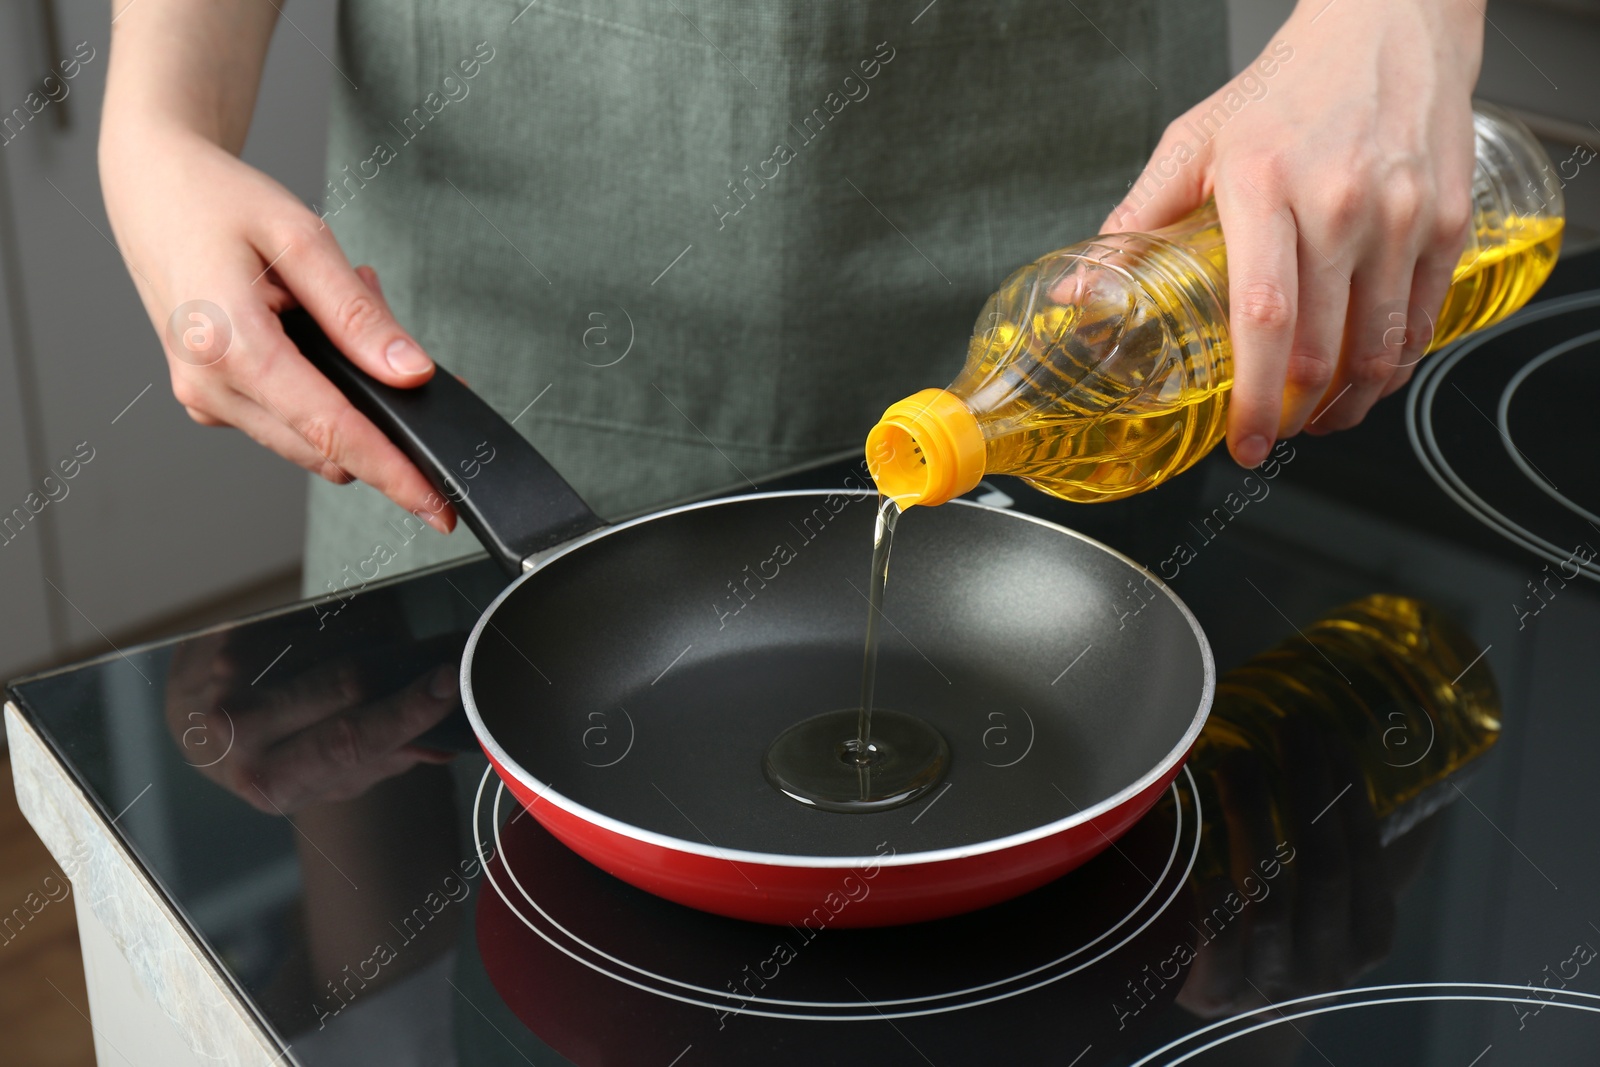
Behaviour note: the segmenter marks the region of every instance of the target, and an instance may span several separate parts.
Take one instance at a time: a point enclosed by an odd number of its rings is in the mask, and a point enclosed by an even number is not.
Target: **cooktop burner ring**
[[[1542,302],[1450,348],[1436,358],[1424,361],[1407,391],[1406,424],[1413,451],[1429,477],[1466,512],[1502,536],[1549,563],[1574,569],[1566,577],[1581,575],[1600,582],[1600,561],[1583,559],[1572,546],[1553,541],[1508,514],[1488,497],[1506,495],[1506,487],[1477,469],[1478,490],[1446,452],[1464,447],[1453,440],[1448,447],[1435,427],[1441,393],[1453,373],[1462,371],[1471,356],[1519,329],[1535,331],[1550,320],[1600,309],[1600,292],[1587,292]],[[1592,329],[1544,345],[1534,357],[1523,362],[1498,389],[1493,417],[1455,381],[1448,382],[1498,435],[1505,460],[1483,461],[1486,465],[1510,463],[1498,469],[1513,481],[1537,488],[1541,497],[1555,502],[1562,511],[1545,514],[1546,521],[1564,512],[1590,527],[1600,526],[1596,516],[1561,492],[1529,459],[1510,434],[1510,410],[1513,397],[1535,371],[1562,357],[1600,341],[1600,329]]]
[[[618,958],[568,929],[535,900],[509,865],[501,842],[502,802],[508,790],[498,781],[493,803],[485,810],[485,791],[492,769],[486,769],[474,800],[474,844],[485,878],[503,903],[522,924],[563,955],[608,978],[656,996],[718,1012],[795,1021],[841,1022],[912,1018],[978,1007],[1035,991],[1091,967],[1128,944],[1165,913],[1187,884],[1198,857],[1202,821],[1200,796],[1188,768],[1183,771],[1192,810],[1187,814],[1177,782],[1170,787],[1174,801],[1173,843],[1161,874],[1150,881],[1150,889],[1125,915],[1070,952],[1016,974],[968,988],[912,997],[848,1001],[794,1000],[756,996],[747,991],[724,991],[660,974]],[[1120,941],[1070,966],[1062,967],[1141,919]],[[494,870],[496,859],[520,897],[538,917],[525,912]],[[1192,835],[1186,863],[1178,864],[1186,833]],[[1165,886],[1167,893],[1151,911],[1147,907]],[[486,855],[486,835],[493,839],[494,856]],[[491,829],[485,832],[484,817],[489,816]]]
[[[1497,420],[1502,439],[1502,444],[1508,456],[1533,484],[1570,511],[1592,524],[1600,524],[1600,516],[1580,506],[1560,492],[1528,459],[1512,438],[1509,425],[1510,404],[1517,390],[1534,372],[1553,360],[1600,340],[1600,328],[1585,333],[1546,350],[1523,366],[1512,378],[1502,391],[1497,413]]]
[[[1532,986],[1487,982],[1422,982],[1355,987],[1312,994],[1261,1006],[1208,1024],[1171,1041],[1134,1062],[1130,1067],[1146,1067],[1165,1055],[1193,1045],[1176,1058],[1159,1060],[1162,1067],[1176,1067],[1221,1045],[1275,1025],[1347,1010],[1390,1005],[1437,1002],[1530,1004],[1538,1007],[1551,1006],[1600,1015],[1600,995],[1565,989],[1541,989],[1551,997],[1535,996]],[[1323,1005],[1303,1011],[1287,1012],[1283,1010],[1322,1001],[1339,1001],[1353,995],[1431,990],[1478,990],[1495,992],[1436,993],[1377,997]],[[1241,1027],[1202,1042],[1202,1037],[1268,1013],[1267,1020]],[[1564,1002],[1561,997],[1575,998],[1577,1002]],[[1515,991],[1525,995],[1511,996],[1504,994]]]

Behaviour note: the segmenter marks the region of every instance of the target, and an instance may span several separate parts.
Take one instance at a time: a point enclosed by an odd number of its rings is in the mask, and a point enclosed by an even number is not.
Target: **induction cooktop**
[[[1372,815],[1360,746],[1398,740],[1314,735],[1304,751],[1256,737],[1256,772],[1192,765],[1139,825],[1084,867],[1019,900],[942,922],[873,930],[744,924],[673,905],[617,881],[565,850],[504,791],[456,716],[420,739],[430,755],[399,773],[372,766],[332,782],[292,756],[295,732],[327,715],[391,712],[408,687],[453,659],[503,578],[482,558],[374,583],[337,604],[299,605],[12,683],[9,692],[292,1063],[374,1065],[1048,1064],[1410,1064],[1454,1067],[1592,1062],[1600,1040],[1600,859],[1594,765],[1600,758],[1600,588],[1600,489],[1592,413],[1600,326],[1600,256],[1562,262],[1541,300],[1503,326],[1430,358],[1410,386],[1353,431],[1281,445],[1271,470],[1240,471],[1221,451],[1161,490],[1105,506],[1069,506],[1005,478],[983,483],[972,496],[1078,528],[1160,573],[1202,621],[1222,673],[1275,645],[1290,649],[1330,609],[1373,593],[1417,598],[1455,621],[1482,655],[1465,668],[1493,679],[1499,701],[1500,740],[1433,793],[1426,818],[1381,836]],[[841,485],[855,465],[841,460],[761,488]],[[1026,722],[997,721],[984,737],[1000,760],[1026,745]],[[624,751],[628,723],[597,722],[596,760]],[[1279,819],[1285,790],[1304,793],[1303,817]],[[915,640],[918,620],[900,619],[886,641]],[[294,781],[266,795],[261,775]]]

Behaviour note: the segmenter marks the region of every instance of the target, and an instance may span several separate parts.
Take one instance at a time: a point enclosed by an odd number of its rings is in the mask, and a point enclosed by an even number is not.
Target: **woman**
[[[885,5],[712,4],[702,0],[547,2],[348,0],[341,7],[326,196],[310,207],[238,159],[278,7],[258,0],[136,0],[116,18],[100,154],[108,213],[147,310],[166,345],[175,395],[199,423],[234,426],[326,480],[311,489],[306,591],[330,589],[341,569],[395,539],[396,504],[444,533],[455,521],[416,469],[296,353],[274,313],[301,303],[356,363],[393,386],[425,382],[435,353],[519,426],[602,515],[639,511],[858,447],[886,402],[952,376],[981,301],[1011,268],[1096,229],[1148,229],[1172,221],[1215,194],[1228,242],[1237,376],[1227,441],[1240,464],[1258,464],[1279,436],[1346,427],[1407,380],[1425,335],[1394,342],[1393,309],[1437,310],[1469,225],[1473,140],[1469,102],[1480,59],[1483,15],[1470,0],[1311,0],[1298,6],[1259,60],[1228,82],[1222,0],[1097,0]],[[389,573],[473,550],[471,537],[406,536]],[[232,329],[184,341],[196,299],[218,307]]]

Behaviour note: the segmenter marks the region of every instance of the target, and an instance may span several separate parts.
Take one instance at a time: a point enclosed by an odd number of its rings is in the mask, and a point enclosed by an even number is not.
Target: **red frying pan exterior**
[[[495,771],[526,810],[565,845],[610,874],[641,889],[677,903],[737,919],[779,925],[848,928],[914,923],[957,915],[1008,900],[1050,882],[1096,856],[1136,823],[1166,792],[1187,757],[1187,751],[1137,793],[1091,819],[1072,822],[1053,833],[1021,843],[958,858],[906,863],[864,861],[859,867],[807,867],[731,860],[670,847],[593,822],[541,795],[484,746]]]
[[[1011,574],[1032,561],[1027,587],[1046,612],[1027,629],[1053,635],[1055,604],[1070,586],[1052,585],[1052,574],[1079,570],[1061,562],[1076,552],[1115,568],[1118,577],[1144,575],[1185,641],[1176,651],[1155,638],[1123,642],[1124,665],[1107,671],[1126,695],[1140,683],[1118,676],[1119,669],[1161,675],[1152,660],[1193,660],[1196,688],[1162,705],[1161,717],[1099,716],[1100,727],[1117,733],[1095,737],[1090,719],[1072,716],[1085,729],[1073,746],[1082,754],[1107,746],[1138,752],[1158,740],[1098,802],[1063,815],[938,847],[896,853],[885,844],[873,854],[875,835],[838,835],[839,847],[729,847],[730,841],[792,841],[793,826],[713,836],[690,819],[695,836],[681,836],[619,813],[637,809],[578,780],[561,763],[559,734],[529,732],[526,722],[561,718],[503,668],[532,662],[508,635],[534,641],[534,657],[570,662],[576,653],[529,622],[574,617],[567,600],[579,590],[584,609],[598,618],[616,618],[635,593],[625,577],[647,566],[634,552],[641,545],[677,561],[687,586],[696,587],[698,570],[675,551],[689,544],[715,559],[743,557],[737,546],[792,505],[801,508],[823,494],[803,491],[752,495],[681,507],[623,524],[575,543],[505,590],[489,608],[468,643],[462,669],[462,698],[480,746],[513,796],[559,841],[609,874],[659,897],[733,919],[798,926],[865,927],[922,922],[966,913],[1019,896],[1059,877],[1101,853],[1151,809],[1179,772],[1209,712],[1214,681],[1210,653],[1198,623],[1177,598],[1140,566],[1103,545],[1050,523],[958,502],[924,518],[944,535],[904,543],[901,576],[912,578],[949,563],[937,554],[954,536],[985,537],[986,564]],[[966,610],[1030,609],[985,571],[968,566],[940,591],[958,590]],[[825,596],[808,608],[768,616],[800,646],[814,639],[810,621],[834,608]],[[636,630],[612,629],[606,634],[609,645],[634,649],[647,641]],[[850,554],[842,550],[806,558],[822,568]],[[616,589],[594,584],[584,567],[615,577]],[[691,721],[673,720],[672,737],[680,737]],[[790,581],[808,586],[818,582],[814,572]],[[1114,655],[1115,639],[1107,637],[1103,656]],[[1016,644],[989,653],[1016,655]],[[856,818],[822,814],[816,822]],[[660,576],[656,591],[672,588]]]

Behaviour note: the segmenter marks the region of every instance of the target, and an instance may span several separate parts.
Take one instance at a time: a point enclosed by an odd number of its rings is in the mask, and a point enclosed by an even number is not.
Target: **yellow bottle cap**
[[[977,420],[960,398],[944,389],[925,389],[890,406],[868,435],[866,445],[866,465],[880,492],[894,499],[902,509],[915,504],[938,505],[971,490],[979,483],[985,471],[985,442]]]

